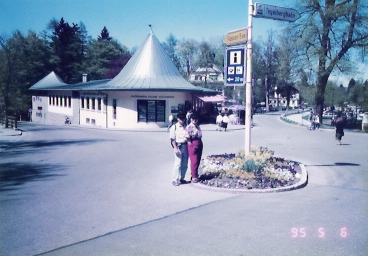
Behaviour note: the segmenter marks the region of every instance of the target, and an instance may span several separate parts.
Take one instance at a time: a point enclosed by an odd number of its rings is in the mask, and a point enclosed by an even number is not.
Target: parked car
[[[337,113],[337,111],[335,110],[333,111],[329,110],[331,111],[327,111],[323,112],[322,118],[327,119],[331,119],[335,117],[336,117]]]

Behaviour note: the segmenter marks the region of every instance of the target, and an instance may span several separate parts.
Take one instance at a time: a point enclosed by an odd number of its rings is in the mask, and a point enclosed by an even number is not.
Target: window
[[[49,105],[52,105],[52,96],[49,96]]]
[[[139,100],[138,99],[137,104],[138,122],[165,122],[165,101],[163,100]]]
[[[116,112],[117,108],[117,100],[115,99],[113,99],[113,119],[116,119],[116,115],[117,111]]]
[[[81,97],[81,107],[83,110],[85,106],[84,97]]]
[[[93,96],[91,99],[92,103],[91,101],[91,109],[94,110],[95,110],[95,99]]]
[[[71,96],[68,96],[68,107],[71,108]]]
[[[86,101],[86,109],[88,109],[89,111],[90,107],[89,96],[88,98],[87,96]]]
[[[97,98],[97,110],[100,111],[101,111],[101,98]]]
[[[64,96],[64,107],[67,107],[67,96]]]

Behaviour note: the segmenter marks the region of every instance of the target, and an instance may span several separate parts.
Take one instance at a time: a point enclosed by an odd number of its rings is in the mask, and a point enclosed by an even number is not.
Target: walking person
[[[227,130],[228,122],[229,124],[229,119],[227,114],[224,114],[222,121],[222,125],[223,123],[222,128],[223,126],[225,132]]]
[[[198,168],[201,160],[203,149],[202,136],[202,132],[198,124],[198,117],[196,114],[192,114],[191,119],[191,123],[185,128],[187,141],[188,143],[188,150],[190,161],[191,172],[192,180],[193,183],[197,183],[199,181],[198,172]]]
[[[177,123],[170,128],[170,138],[171,144],[174,150],[174,164],[173,177],[172,184],[179,187],[180,183],[185,184],[186,182],[184,178],[188,167],[188,151],[186,133],[184,123],[185,125],[185,116],[182,112],[177,115]]]
[[[343,131],[344,125],[344,121],[342,117],[341,113],[338,113],[337,115],[337,119],[335,123],[335,137],[338,142],[337,145],[341,145],[341,141],[343,135],[344,137],[344,129]]]
[[[314,119],[315,130],[316,129],[318,129],[319,131],[320,123],[320,119],[318,114],[317,113]]]
[[[222,116],[220,112],[219,112],[218,116],[216,118],[216,122],[217,126],[216,131],[218,130],[221,131],[222,129]]]

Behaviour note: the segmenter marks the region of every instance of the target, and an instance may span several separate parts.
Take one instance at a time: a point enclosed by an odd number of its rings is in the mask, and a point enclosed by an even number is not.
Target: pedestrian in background
[[[337,119],[335,123],[335,137],[338,142],[337,145],[341,145],[341,140],[343,135],[344,137],[344,121],[340,112],[339,112],[337,116]]]
[[[224,114],[222,121],[223,126],[222,124],[222,126],[224,130],[225,131],[226,131],[228,126],[229,120],[229,119],[227,114]]]
[[[188,165],[188,154],[187,141],[185,129],[185,116],[182,112],[177,115],[177,123],[170,128],[170,138],[171,144],[174,150],[174,164],[173,177],[172,184],[175,186],[179,186],[181,182],[182,184],[186,183],[185,178],[184,180]]]
[[[319,131],[320,123],[320,119],[318,114],[317,113],[314,119],[315,130],[316,129],[318,129]]]
[[[187,141],[188,145],[188,152],[190,160],[191,174],[193,183],[197,183],[199,181],[198,176],[198,169],[201,159],[203,150],[202,133],[202,132],[198,124],[198,117],[196,114],[192,114],[191,119],[191,123],[185,128]]]
[[[217,124],[216,132],[217,130],[221,131],[222,129],[222,116],[220,112],[219,112],[217,117],[216,118],[216,126]]]

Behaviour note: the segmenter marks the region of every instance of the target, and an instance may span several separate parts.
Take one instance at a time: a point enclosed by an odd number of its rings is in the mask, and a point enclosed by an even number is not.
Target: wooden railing
[[[8,116],[7,118],[3,117],[0,118],[0,123],[6,127],[4,128],[10,128],[17,129],[17,120],[16,118],[12,116]]]

